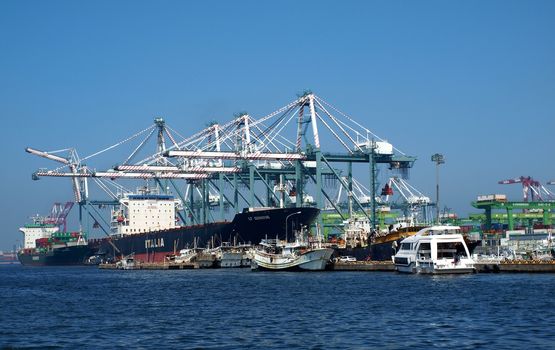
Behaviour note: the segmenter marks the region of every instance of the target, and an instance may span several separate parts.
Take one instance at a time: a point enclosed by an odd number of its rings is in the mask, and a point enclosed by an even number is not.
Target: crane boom
[[[179,173],[159,173],[161,174],[150,173],[112,172],[94,172],[93,177],[123,178],[146,179],[156,179],[154,178],[163,179],[204,179],[210,176],[207,174],[201,174]]]
[[[74,157],[65,158],[42,151],[27,147],[25,151],[32,154],[64,164],[68,166],[70,170],[73,174],[78,174],[78,164],[74,161]],[[82,198],[81,187],[77,177],[72,177],[72,184],[75,200],[77,202],[81,202]],[[74,151],[70,149],[70,154],[76,155]],[[35,178],[39,174],[35,173],[33,177]]]
[[[202,179],[210,177],[206,174],[164,173],[160,174],[150,173],[135,173],[113,172],[78,173],[66,173],[51,171],[38,171],[33,174],[39,177],[43,176],[48,177],[59,177],[82,178],[109,178],[113,179],[118,178],[145,179],[156,179],[154,178],[163,179]]]
[[[498,181],[498,184],[508,184],[521,183],[522,181],[522,179],[520,178],[516,178],[514,179],[510,179]]]
[[[68,159],[58,156],[42,151],[27,147],[25,150],[26,152],[45,158],[59,162],[64,164],[68,164],[70,163]]]
[[[163,171],[172,172],[195,173],[233,173],[241,171],[241,169],[237,167],[206,167],[200,166],[186,167],[182,168],[175,166],[162,166],[140,165],[121,165],[115,167],[115,170],[122,171],[149,172],[165,172]]]
[[[306,159],[306,155],[295,153],[273,153],[257,152],[242,154],[234,152],[227,152],[223,151],[219,152],[213,151],[197,151],[175,150],[172,150],[165,152],[164,156],[171,157],[198,158],[210,159],[245,160],[302,160]]]
[[[498,184],[510,184],[521,183],[523,192],[523,201],[528,202],[529,193],[530,193],[532,202],[537,199],[543,201],[540,190],[539,192],[540,186],[540,182],[535,180],[529,176],[520,176],[520,177],[512,179],[498,181]]]

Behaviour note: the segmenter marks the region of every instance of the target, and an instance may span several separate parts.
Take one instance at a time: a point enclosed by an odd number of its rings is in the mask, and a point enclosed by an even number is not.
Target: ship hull
[[[277,238],[281,240],[294,240],[293,231],[300,230],[301,226],[305,226],[309,227],[315,221],[319,214],[320,210],[312,207],[304,207],[300,208],[294,207],[291,208],[271,208],[258,210],[236,214],[232,222],[232,235],[237,236],[240,242],[248,244],[258,244],[263,239],[267,237],[272,239]]]
[[[391,261],[396,252],[394,246],[396,245],[392,242],[384,242],[386,243],[373,244],[369,246],[364,247],[344,248],[334,248],[334,257],[345,256],[353,256],[359,261],[371,260],[374,261]]]
[[[370,245],[362,247],[342,248],[335,248],[334,257],[343,256],[353,256],[359,261],[369,260],[376,261],[392,261],[392,257],[396,254],[397,249],[401,241],[405,238],[413,235],[426,226],[408,226],[387,234],[387,235],[376,238]]]
[[[317,208],[305,207],[301,208],[271,208],[237,213],[232,222],[220,222],[203,225],[185,226],[167,230],[136,234],[117,237],[113,236],[103,240],[98,253],[107,257],[116,258],[134,253],[135,260],[145,262],[163,262],[169,255],[174,255],[182,249],[196,247],[217,246],[224,242],[233,242],[249,244],[257,244],[266,237],[292,238],[292,232],[302,226],[310,226],[315,220],[320,212]]]
[[[76,246],[72,246],[52,249],[44,252],[40,252],[35,250],[25,250],[18,252],[17,257],[21,264],[27,266],[61,266],[80,265],[84,265],[87,258],[95,252],[92,247],[88,245],[78,245]]]
[[[194,247],[195,243],[200,247],[204,247],[213,240],[215,245],[223,237],[227,237],[231,231],[231,227],[229,222],[223,222],[211,224],[180,227],[173,229],[122,236],[120,237],[114,236],[104,239],[101,244],[99,249],[98,254],[111,258],[116,258],[133,254],[136,261],[147,262],[163,262],[167,256],[176,254],[182,249]]]

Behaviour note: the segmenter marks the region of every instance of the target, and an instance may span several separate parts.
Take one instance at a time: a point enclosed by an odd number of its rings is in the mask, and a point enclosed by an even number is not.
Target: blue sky
[[[84,156],[150,125],[154,116],[162,116],[185,136],[192,133],[212,120],[227,121],[238,111],[247,111],[254,116],[262,116],[291,101],[301,90],[310,89],[407,153],[418,157],[409,181],[433,197],[436,173],[430,155],[437,152],[444,153],[447,162],[441,168],[442,202],[462,216],[474,211],[469,204],[480,193],[507,193],[511,199],[520,199],[520,187],[496,185],[498,180],[529,174],[544,183],[555,178],[554,140],[555,120],[555,3],[551,1],[335,1],[228,2],[206,1],[4,1],[0,2],[0,109],[4,132],[0,141],[3,156],[0,186],[4,197],[1,207],[4,228],[0,236],[0,249],[9,249],[21,236],[17,230],[31,214],[48,212],[51,202],[72,199],[69,182],[51,179],[32,182],[29,175],[39,167],[52,167],[51,163],[24,153],[27,145],[46,150],[74,147]]]

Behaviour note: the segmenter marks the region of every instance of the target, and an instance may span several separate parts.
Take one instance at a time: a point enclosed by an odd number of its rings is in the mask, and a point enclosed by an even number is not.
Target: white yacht
[[[407,273],[443,274],[471,273],[475,272],[474,261],[471,257],[467,246],[461,233],[459,226],[431,226],[421,230],[414,235],[407,238],[402,241],[399,250],[394,257],[394,261],[397,271]]]

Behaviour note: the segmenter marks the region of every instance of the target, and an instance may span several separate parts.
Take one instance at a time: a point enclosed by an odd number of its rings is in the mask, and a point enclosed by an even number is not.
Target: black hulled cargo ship
[[[59,266],[84,265],[86,261],[95,251],[93,247],[85,243],[85,244],[61,246],[43,250],[37,249],[22,249],[16,254],[21,264],[29,266]]]
[[[164,261],[167,256],[177,253],[182,249],[195,247],[205,247],[210,244],[218,246],[221,242],[231,242],[257,244],[263,239],[267,237],[286,239],[288,232],[293,232],[303,226],[309,227],[316,219],[319,213],[319,209],[311,207],[293,208],[246,208],[243,212],[236,214],[232,221],[228,221],[186,226],[177,226],[175,209],[180,201],[170,195],[149,194],[127,195],[120,200],[120,208],[112,212],[112,235],[101,242],[98,254],[108,259],[134,254],[136,260],[146,262],[157,262]]]
[[[72,265],[83,265],[86,261],[95,251],[94,243],[88,242],[85,234],[80,232],[65,232],[65,217],[71,208],[72,203],[67,203],[64,210],[58,216],[38,217],[32,218],[33,222],[19,229],[24,235],[24,247],[17,252],[17,257],[21,264],[31,266]]]

